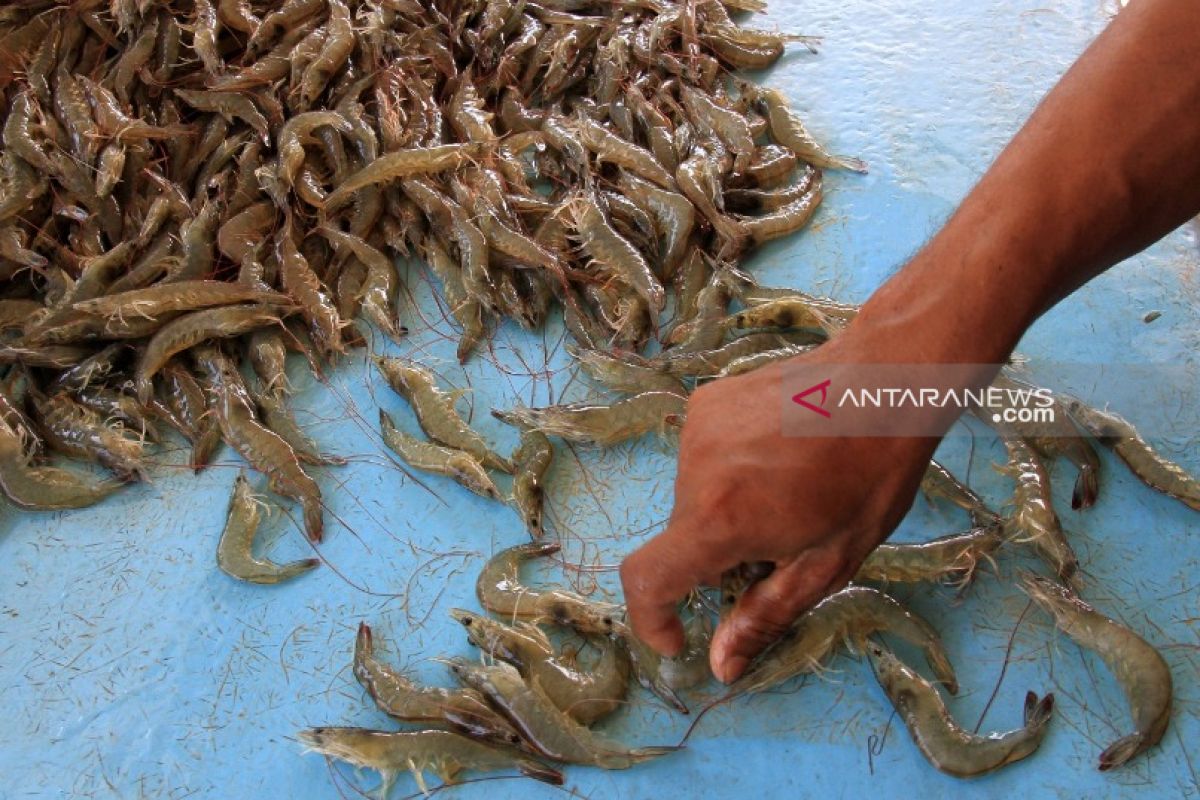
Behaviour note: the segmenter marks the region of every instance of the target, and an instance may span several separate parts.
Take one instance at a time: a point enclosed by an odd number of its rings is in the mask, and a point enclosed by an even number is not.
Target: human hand
[[[930,438],[806,438],[784,434],[782,412],[787,365],[782,363],[702,386],[690,398],[681,438],[674,508],[667,529],[625,559],[620,569],[631,627],[639,638],[664,655],[675,655],[683,646],[683,632],[676,610],[677,602],[698,585],[718,585],[722,572],[743,563],[765,561],[776,565],[773,573],[747,590],[715,633],[709,658],[714,674],[725,683],[736,679],[755,655],[785,632],[797,616],[827,595],[848,583],[868,554],[889,535],[907,513],[937,442]],[[839,385],[853,385],[862,353],[849,336],[837,338],[799,359],[812,366],[827,365]]]

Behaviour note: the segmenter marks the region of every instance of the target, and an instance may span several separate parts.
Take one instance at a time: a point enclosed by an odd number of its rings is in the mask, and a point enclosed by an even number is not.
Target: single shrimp
[[[1065,581],[1073,580],[1078,568],[1077,558],[1061,527],[1061,523],[1053,507],[1048,476],[1042,463],[1031,446],[1021,438],[1007,437],[1003,440],[1009,456],[1008,464],[998,469],[1014,479],[1016,485],[1013,498],[1014,512],[1005,524],[1015,536],[1014,540],[1030,543],[1040,557]]]
[[[823,198],[822,181],[818,175],[808,192],[774,211],[760,216],[748,217],[736,217],[753,240],[759,244],[794,233],[807,225]]]
[[[673,275],[687,254],[689,240],[695,225],[695,211],[692,202],[679,193],[661,188],[626,171],[622,170],[618,180],[618,186],[623,194],[652,215],[658,233],[663,239],[660,258],[663,275]]]
[[[634,394],[648,390],[669,392],[682,395],[686,390],[681,380],[659,365],[634,353],[618,353],[569,345],[565,348],[571,356],[590,377],[607,388],[626,394]]]
[[[483,465],[510,474],[514,469],[508,461],[491,450],[482,436],[469,426],[455,408],[455,397],[439,389],[433,374],[414,362],[399,358],[372,357],[390,387],[412,406],[422,430],[435,442],[468,453]]]
[[[303,469],[293,450],[283,439],[260,423],[255,416],[253,402],[235,365],[212,347],[203,347],[194,356],[209,379],[215,397],[214,412],[225,440],[254,468],[267,476],[272,492],[296,499],[303,508],[306,535],[314,542],[320,542],[323,534],[323,512],[320,489],[316,483]]]
[[[252,13],[250,0],[217,0],[217,12],[219,20],[222,24],[231,29],[248,35],[252,37],[261,23],[260,19]]]
[[[1040,699],[1032,691],[1026,694],[1024,710],[1024,727],[1007,733],[978,736],[960,727],[952,718],[936,688],[884,648],[872,642],[866,647],[876,677],[904,722],[914,742],[934,767],[943,772],[961,778],[977,777],[1023,759],[1036,751],[1045,735],[1054,704],[1053,694],[1048,694]]]
[[[777,89],[757,89],[757,97],[765,109],[770,127],[772,138],[804,160],[816,167],[834,169],[845,169],[862,173],[867,172],[867,164],[860,159],[844,156],[833,155],[815,141],[798,116],[791,112],[785,95]]]
[[[985,501],[941,464],[935,460],[931,460],[921,480],[920,490],[931,503],[937,500],[944,500],[967,511],[973,524],[980,526],[989,526],[1000,520],[999,515],[988,507]]]
[[[367,186],[404,178],[456,169],[482,152],[478,143],[467,143],[411,148],[388,153],[376,159],[343,181],[326,199],[326,211],[332,211],[344,204],[354,192]]]
[[[60,392],[46,399],[40,404],[41,427],[47,442],[53,449],[86,461],[96,461],[114,473],[121,480],[127,482],[145,480],[143,460],[145,456],[143,439],[129,435],[121,426],[110,426],[93,410]]]
[[[152,378],[171,357],[208,339],[238,336],[256,329],[280,323],[279,311],[269,306],[249,304],[247,305],[227,306],[189,313],[164,325],[151,337],[139,359],[135,373],[138,398],[143,403],[148,401],[152,392]]]
[[[321,564],[318,558],[303,559],[283,564],[254,556],[252,551],[254,539],[261,520],[261,510],[264,501],[254,495],[244,472],[240,472],[236,479],[225,526],[217,548],[217,564],[221,571],[234,578],[255,584],[277,584],[291,579],[311,570]]]
[[[177,360],[172,359],[162,368],[159,394],[171,422],[192,444],[190,464],[197,473],[208,464],[221,442],[221,431],[215,415],[211,414],[202,389],[195,376]]]
[[[504,746],[523,747],[520,736],[505,719],[490,708],[479,693],[471,689],[449,689],[419,685],[394,668],[380,661],[374,653],[374,638],[371,628],[364,622],[359,625],[354,651],[353,672],[357,680],[384,713],[400,721],[442,725],[472,739]]]
[[[381,409],[379,414],[382,437],[385,445],[411,466],[424,471],[449,477],[479,495],[491,499],[500,499],[499,491],[479,461],[468,452],[429,442],[423,442],[398,429],[389,415]]]
[[[269,392],[256,395],[256,404],[263,424],[283,439],[292,449],[302,463],[315,466],[326,465],[343,465],[347,463],[343,457],[320,454],[320,447],[299,427],[291,410],[283,396]]]
[[[630,665],[624,648],[617,642],[609,640],[600,645],[601,653],[595,665],[586,671],[579,668],[573,661],[557,653],[546,635],[532,623],[518,623],[514,627],[462,609],[452,609],[449,615],[465,627],[469,641],[487,656],[505,661],[518,669],[527,682],[537,681],[555,706],[580,724],[590,726],[622,707],[628,689]]]
[[[1002,525],[992,524],[918,543],[882,543],[870,554],[856,573],[854,581],[876,581],[884,583],[947,582],[962,589],[970,583],[981,560],[992,561],[992,555],[1004,544],[1005,536]]]
[[[738,359],[787,346],[792,343],[783,334],[763,332],[744,335],[712,349],[682,350],[673,347],[649,360],[651,364],[678,378],[698,378],[715,376]]]
[[[661,312],[665,306],[665,289],[638,250],[611,227],[603,213],[592,198],[582,195],[566,204],[566,210],[576,237],[592,261],[604,271],[614,275],[634,289],[655,312]]]
[[[514,466],[512,489],[512,501],[534,540],[543,538],[545,534],[543,509],[545,488],[544,477],[553,459],[554,452],[553,445],[545,435],[537,431],[522,431],[520,442],[511,459]]]
[[[767,690],[799,674],[819,671],[823,661],[841,644],[861,652],[869,635],[879,632],[895,635],[921,649],[936,678],[952,694],[957,694],[958,684],[954,669],[946,655],[939,636],[930,624],[889,596],[877,590],[860,586],[850,586],[827,597],[796,620],[786,635],[761,655],[740,678],[730,685],[726,698]]]
[[[96,481],[59,468],[46,466],[32,467],[20,434],[5,422],[0,427],[0,487],[9,501],[19,508],[35,511],[54,511],[88,507],[95,504],[122,487],[124,483],[112,480]]]
[[[292,219],[290,213],[285,218],[285,224],[276,234],[274,251],[282,287],[296,301],[309,326],[316,344],[326,356],[345,353],[345,346],[342,336],[343,321],[320,279],[314,272],[297,247],[293,234]]]
[[[502,550],[488,560],[477,579],[476,593],[482,607],[500,618],[513,621],[522,620],[537,623],[547,621],[574,628],[581,633],[595,635],[624,634],[625,626],[620,619],[622,608],[614,604],[593,601],[563,589],[533,590],[520,583],[520,568],[525,561],[559,552],[560,545],[548,543],[531,543]]]
[[[251,98],[239,92],[227,91],[204,91],[176,88],[172,90],[175,95],[197,110],[219,114],[231,123],[240,119],[260,135],[264,143],[269,142],[270,125]]]
[[[724,239],[727,247],[737,250],[748,234],[742,223],[725,215],[718,206],[721,191],[709,155],[703,148],[696,147],[691,155],[680,163],[674,175],[680,191],[710,223],[715,231]]]
[[[732,210],[746,213],[760,211],[770,212],[777,211],[809,194],[820,177],[820,172],[810,165],[805,165],[804,172],[796,182],[783,188],[767,189],[734,188],[723,193],[726,206]]]
[[[675,181],[669,172],[660,165],[651,152],[612,133],[586,115],[580,114],[568,123],[568,127],[576,134],[577,138],[585,147],[596,155],[598,161],[616,164],[628,171],[660,186],[665,189],[675,189]]]
[[[484,335],[484,327],[481,302],[466,292],[461,268],[450,256],[434,235],[426,235],[422,242],[423,255],[427,264],[442,283],[442,291],[451,314],[462,329],[456,354],[460,363],[465,363]]]
[[[366,266],[366,276],[360,294],[363,314],[393,340],[398,341],[408,330],[398,323],[395,301],[400,280],[394,262],[379,250],[358,236],[341,231],[328,225],[322,225],[319,230],[337,249],[351,254]]]
[[[624,769],[675,751],[677,747],[651,747],[629,748],[617,741],[595,733],[558,709],[535,677],[527,684],[515,667],[503,662],[490,666],[472,666],[460,660],[451,662],[451,669],[459,680],[481,692],[518,730],[538,751],[555,761],[592,765],[608,769]]]
[[[347,61],[356,45],[356,39],[349,8],[342,0],[327,0],[329,11],[326,23],[327,33],[324,44],[319,54],[305,69],[300,85],[300,97],[303,107],[311,106],[323,92],[330,79]]]
[[[736,111],[718,104],[712,98],[694,88],[685,85],[681,89],[681,98],[689,118],[700,133],[706,136],[714,136],[722,141],[734,155],[733,170],[740,173],[748,164],[756,148],[753,135],[745,118]]]
[[[463,771],[498,771],[516,769],[524,775],[553,785],[561,785],[564,779],[559,771],[513,752],[498,749],[448,731],[429,730],[408,732],[389,732],[343,727],[322,727],[300,731],[296,736],[308,750],[343,760],[359,768],[370,768],[380,772],[382,780],[378,796],[386,798],[400,773],[407,771],[412,773],[421,792],[429,795],[422,773],[431,771],[448,784],[456,783]]]
[[[731,377],[747,373],[776,362],[790,359],[813,351],[816,346],[811,344],[788,344],[781,347],[754,353],[734,359],[715,376],[719,378]]]
[[[505,411],[493,410],[493,414],[503,421],[537,430],[569,440],[608,446],[641,436],[652,431],[664,437],[671,428],[681,425],[686,412],[687,396],[664,391],[647,391],[606,405],[591,403],[578,403],[535,408],[521,406]]]
[[[689,713],[689,709],[675,692],[691,688],[707,681],[711,676],[709,665],[709,649],[713,633],[712,621],[698,592],[694,592],[688,600],[692,615],[684,625],[684,649],[677,657],[663,657],[642,642],[630,632],[622,639],[629,653],[635,677],[640,684],[683,714]]]
[[[1128,699],[1136,730],[1108,746],[1099,757],[1099,770],[1105,771],[1121,765],[1160,742],[1167,728],[1171,714],[1173,687],[1171,672],[1160,652],[1135,632],[1107,617],[1079,598],[1073,590],[1046,578],[1028,573],[1022,576],[1021,586],[1027,595],[1054,618],[1057,626],[1081,646],[1096,652],[1118,679]]]
[[[1116,414],[1095,409],[1074,398],[1065,398],[1064,403],[1070,415],[1089,433],[1107,446],[1112,448],[1133,474],[1148,486],[1178,500],[1194,510],[1200,511],[1200,481],[1180,466],[1162,456],[1145,441],[1131,424]]]

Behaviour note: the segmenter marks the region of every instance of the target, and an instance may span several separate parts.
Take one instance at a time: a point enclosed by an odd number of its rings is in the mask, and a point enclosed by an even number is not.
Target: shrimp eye
[[[469,618],[463,618],[461,621],[462,624],[467,627],[470,627],[473,621]]]
[[[612,627],[613,622],[612,618],[607,616],[602,619],[602,623],[606,626]]]

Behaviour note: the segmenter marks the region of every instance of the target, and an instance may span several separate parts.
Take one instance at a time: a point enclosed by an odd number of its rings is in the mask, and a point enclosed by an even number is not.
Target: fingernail
[[[718,676],[723,683],[729,684],[741,676],[747,666],[749,659],[741,655],[733,655],[724,660],[721,667],[721,675]]]

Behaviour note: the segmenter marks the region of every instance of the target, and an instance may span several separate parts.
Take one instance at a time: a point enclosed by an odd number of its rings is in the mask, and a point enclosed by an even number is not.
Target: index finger
[[[687,521],[672,519],[667,528],[624,559],[620,572],[630,626],[637,637],[660,654],[668,657],[677,656],[684,647],[684,634],[676,606],[691,590],[704,583],[713,581],[722,572],[740,561],[729,550],[712,545],[712,537],[695,535],[697,525]]]

